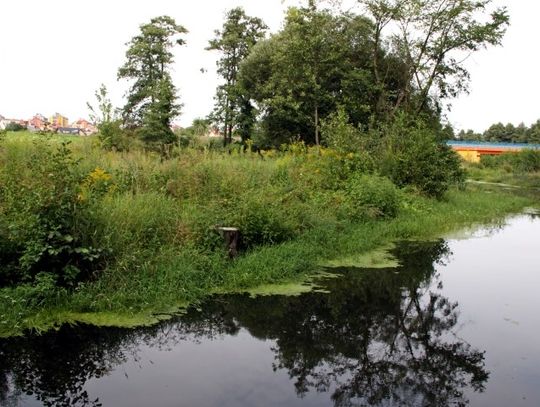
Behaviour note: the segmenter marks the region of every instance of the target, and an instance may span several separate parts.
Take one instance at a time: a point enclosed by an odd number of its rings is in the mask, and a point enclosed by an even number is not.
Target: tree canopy
[[[465,141],[507,142],[508,143],[540,143],[540,120],[537,121],[529,126],[526,126],[523,122],[516,126],[510,123],[504,124],[499,122],[491,125],[488,129],[481,133],[474,132],[473,130],[461,130],[456,136],[457,139]]]
[[[371,23],[365,17],[349,15],[335,16],[326,11],[320,11],[310,8],[289,8],[283,30],[255,46],[251,54],[241,66],[240,75],[242,85],[261,111],[261,126],[266,138],[271,138],[274,145],[295,138],[300,138],[309,143],[319,143],[320,120],[343,106],[354,123],[367,123],[373,103],[372,76],[368,60],[369,50],[368,46],[372,30]]]
[[[440,117],[444,101],[467,90],[468,74],[460,58],[489,45],[499,45],[508,24],[508,16],[505,8],[497,9],[487,16],[486,11],[491,0],[476,1],[462,0],[360,0],[364,13],[338,13],[318,8],[312,0],[307,7],[289,8],[282,30],[256,45],[240,67],[240,83],[260,111],[260,127],[264,140],[275,145],[294,138],[300,138],[308,143],[320,144],[320,122],[342,108],[353,126],[367,127],[374,124],[378,125],[394,118],[397,112],[404,111],[413,117],[422,116],[438,132],[443,132]]]
[[[469,75],[462,62],[470,53],[491,45],[499,45],[509,23],[509,18],[506,8],[499,8],[486,15],[488,7],[493,0],[359,0],[375,25],[374,43],[378,45],[384,40],[383,33],[393,27],[393,32],[385,37],[389,40],[389,51],[405,64],[405,79],[397,90],[393,104],[387,107],[392,114],[402,107],[419,113],[429,104],[440,110],[440,103],[443,99],[454,97],[467,90]],[[372,55],[375,78],[379,82],[384,73],[379,63],[379,51],[375,48]]]

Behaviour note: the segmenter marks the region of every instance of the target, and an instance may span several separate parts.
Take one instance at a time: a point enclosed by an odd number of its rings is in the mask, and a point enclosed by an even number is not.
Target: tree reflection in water
[[[86,394],[85,384],[89,379],[105,376],[123,362],[139,358],[142,344],[169,351],[184,341],[202,341],[236,334],[243,328],[256,338],[274,340],[274,370],[286,369],[299,397],[311,391],[330,392],[333,404],[337,406],[466,406],[465,390],[482,391],[488,378],[484,363],[484,354],[453,335],[458,319],[458,305],[442,295],[442,285],[433,265],[444,260],[450,255],[446,244],[441,241],[434,243],[402,243],[395,253],[402,263],[399,269],[367,270],[339,269],[341,277],[322,281],[329,293],[310,293],[297,297],[270,296],[253,299],[246,295],[233,295],[216,297],[178,319],[150,328],[128,330],[87,327],[67,328],[41,336],[11,339],[0,343],[0,402],[6,405],[20,394],[31,394],[45,405],[98,406],[100,401]]]

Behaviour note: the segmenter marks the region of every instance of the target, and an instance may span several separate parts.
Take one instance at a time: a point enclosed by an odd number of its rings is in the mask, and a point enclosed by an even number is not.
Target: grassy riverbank
[[[361,260],[360,255],[396,240],[433,238],[471,224],[491,222],[532,203],[531,199],[500,191],[486,191],[481,187],[468,186],[465,190],[452,189],[440,200],[426,198],[413,189],[398,189],[387,179],[374,175],[369,157],[326,150],[319,152],[299,146],[288,146],[287,151],[266,153],[263,160],[257,154],[223,153],[201,149],[177,151],[170,160],[161,160],[159,156],[139,151],[122,153],[101,151],[91,139],[81,140],[64,149],[57,139],[47,142],[8,138],[2,142],[0,179],[3,189],[0,211],[2,261],[5,265],[4,286],[0,291],[0,336],[18,334],[27,328],[46,329],[60,323],[80,321],[127,326],[152,322],[186,304],[195,302],[214,292],[241,291],[271,284],[300,282],[331,260],[335,265],[345,258],[348,264]],[[238,258],[229,261],[215,226],[237,226],[243,235],[243,252]],[[22,262],[15,263],[13,254],[20,250],[17,239],[27,244]],[[26,263],[31,264],[22,277],[17,274]],[[70,263],[60,269],[60,261],[68,258]]]

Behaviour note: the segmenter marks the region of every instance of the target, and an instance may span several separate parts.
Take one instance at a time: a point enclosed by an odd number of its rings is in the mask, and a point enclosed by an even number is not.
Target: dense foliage
[[[411,185],[429,196],[442,197],[451,185],[463,183],[465,175],[462,169],[459,157],[445,144],[437,140],[430,128],[421,121],[415,120],[411,121],[407,116],[400,116],[391,125],[379,130],[385,133],[381,138],[381,143],[379,147],[381,173],[393,180],[399,187]]]
[[[461,55],[500,43],[509,21],[505,8],[495,10],[487,17],[487,8],[491,1],[417,0],[394,1],[380,0],[359,1],[364,6],[361,13],[338,13],[318,8],[315,1],[310,1],[308,7],[289,8],[282,30],[256,45],[240,67],[240,83],[260,112],[258,135],[261,144],[277,146],[293,139],[300,139],[309,144],[319,144],[321,123],[340,109],[344,110],[353,126],[363,128],[373,128],[392,121],[402,112],[425,119],[435,133],[443,133],[439,116],[446,100],[467,90],[468,74],[461,62]]]
[[[84,233],[90,210],[89,200],[98,185],[103,183],[99,174],[91,173],[85,180],[78,171],[78,164],[65,143],[55,148],[41,142],[36,142],[30,150],[18,149],[2,149],[1,154],[2,169],[0,173],[0,184],[3,190],[0,198],[1,218],[0,222],[3,226],[0,231],[0,258],[2,262],[2,270],[0,278],[3,284],[34,283],[48,281],[63,286],[73,286],[97,268],[103,254],[101,249],[93,247],[88,235]]]
[[[3,140],[0,149],[0,183],[3,192],[0,198],[0,240],[2,267],[0,277],[4,285],[32,283],[45,272],[60,286],[72,287],[108,266],[123,264],[132,266],[160,247],[190,247],[194,250],[221,253],[221,240],[216,230],[217,225],[238,227],[241,232],[243,249],[288,241],[324,223],[360,222],[379,217],[395,217],[400,207],[401,196],[396,185],[413,184],[427,194],[439,196],[449,185],[453,168],[449,159],[442,168],[432,168],[435,161],[430,160],[439,149],[420,129],[396,138],[390,160],[386,154],[373,158],[364,154],[323,148],[314,151],[301,143],[290,145],[281,152],[265,152],[265,158],[249,152],[215,153],[188,148],[174,152],[178,157],[161,164],[159,158],[142,152],[102,154],[87,141],[73,153],[67,144],[44,140],[22,141]],[[396,184],[381,176],[377,172],[388,175]],[[410,139],[401,146],[397,141]],[[426,160],[419,159],[423,150]],[[381,152],[391,151],[387,146]],[[327,207],[335,208],[331,214]]]
[[[283,30],[257,45],[241,67],[240,75],[242,84],[261,111],[260,136],[263,145],[278,145],[298,138],[308,143],[320,144],[320,121],[341,108],[346,112],[352,125],[367,124],[376,104],[374,82],[369,59],[370,48],[373,26],[366,17],[349,15],[336,16],[326,11],[292,8],[288,12]],[[399,81],[399,72],[394,73],[394,67],[388,62],[389,73],[387,87],[391,87],[395,81]]]
[[[357,9],[346,12],[321,8],[319,1],[310,0],[303,7],[291,7],[287,10],[283,28],[265,39],[266,24],[259,18],[248,16],[241,7],[233,8],[226,13],[223,25],[209,42],[208,50],[218,51],[217,72],[221,79],[216,93],[214,110],[208,117],[210,123],[219,125],[226,145],[236,137],[243,143],[252,138],[257,148],[278,148],[283,144],[300,141],[310,145],[327,145],[351,151],[368,150],[359,140],[361,133],[379,132],[389,126],[403,114],[415,119],[421,119],[434,135],[435,140],[450,137],[451,129],[441,124],[440,116],[445,100],[467,90],[468,74],[460,60],[461,55],[500,43],[509,21],[505,7],[488,11],[491,0],[473,1],[435,0],[361,0]],[[159,149],[166,157],[177,140],[170,127],[171,121],[180,111],[170,73],[173,60],[172,48],[185,42],[180,36],[188,31],[169,16],[161,16],[140,27],[140,33],[129,42],[124,65],[118,70],[118,78],[132,80],[126,104],[122,110],[124,127],[139,136],[147,146]],[[102,122],[102,133],[111,133],[102,137],[105,146],[118,137],[114,120]],[[339,136],[329,134],[340,119]],[[120,142],[111,142],[117,147],[124,148]]]
[[[5,127],[5,131],[12,131],[16,132],[17,131],[21,131],[25,130],[25,127],[19,123],[13,122],[9,122]]]
[[[30,315],[40,314],[42,323],[58,321],[60,311],[64,319],[76,312],[81,319],[89,312],[113,312],[131,315],[135,312],[169,310],[180,302],[191,301],[218,290],[240,289],[256,285],[296,279],[327,259],[354,255],[393,239],[401,239],[448,228],[456,222],[492,216],[499,210],[508,210],[522,204],[514,196],[494,201],[481,194],[449,194],[441,201],[427,199],[408,188],[402,189],[382,174],[384,160],[376,154],[354,153],[296,143],[262,153],[214,151],[207,148],[175,148],[167,161],[156,153],[133,148],[127,152],[105,151],[92,139],[80,139],[69,146],[62,145],[57,138],[49,140],[27,134],[19,136],[12,132],[0,142],[0,302],[0,334],[37,323]],[[235,226],[241,231],[240,257],[229,261],[218,226]]]

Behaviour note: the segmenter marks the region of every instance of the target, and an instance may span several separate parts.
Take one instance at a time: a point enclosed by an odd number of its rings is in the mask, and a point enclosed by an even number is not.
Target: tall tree
[[[515,142],[516,133],[516,129],[514,125],[510,123],[505,125],[499,122],[490,126],[484,133],[483,137],[486,141],[499,142]]]
[[[526,139],[528,143],[540,143],[540,120],[537,120],[536,122],[532,124],[527,132],[527,137]]]
[[[186,42],[180,36],[188,31],[182,26],[177,24],[174,19],[168,16],[162,16],[151,19],[150,23],[140,25],[140,33],[127,43],[126,61],[123,66],[119,68],[118,79],[134,80],[127,94],[127,102],[122,111],[124,124],[129,127],[141,128],[140,134],[146,142],[169,143],[173,140],[174,134],[170,128],[171,120],[180,113],[181,105],[176,102],[176,90],[172,82],[170,71],[170,67],[174,60],[172,50],[175,45],[182,45]]]
[[[250,129],[254,121],[254,109],[250,102],[249,98],[245,96],[245,91],[238,84],[238,73],[240,64],[247,56],[254,45],[263,38],[268,27],[264,23],[260,18],[247,16],[243,8],[237,7],[227,12],[223,29],[215,31],[215,38],[209,41],[208,49],[221,52],[221,58],[217,61],[218,73],[223,78],[223,83],[218,86],[215,98],[216,102],[212,117],[214,121],[222,125],[224,136],[224,143],[228,145],[232,140],[233,132],[235,128],[239,131],[243,140],[249,137]]]
[[[528,129],[527,128],[523,122],[521,122],[515,129],[514,133],[512,137],[512,141],[515,142],[519,143],[523,143],[528,141],[527,138]]]
[[[299,37],[303,39],[303,43],[301,47],[291,49],[300,52],[300,56],[305,62],[303,65],[303,73],[306,85],[312,89],[311,96],[307,101],[311,106],[313,114],[314,140],[316,145],[320,145],[320,126],[322,82],[322,73],[328,54],[323,55],[327,34],[323,28],[329,23],[328,15],[322,13],[318,13],[316,4],[314,0],[309,0],[308,7],[289,14],[288,23],[292,34],[296,33]]]
[[[441,100],[467,90],[469,75],[462,62],[470,53],[491,45],[499,45],[509,23],[509,17],[505,8],[499,8],[486,15],[489,6],[492,0],[359,0],[373,19],[376,28],[374,40],[375,46],[372,55],[372,63],[375,76],[380,81],[384,74],[379,63],[379,50],[377,46],[384,39],[383,32],[389,26],[394,25],[394,33],[391,37],[392,51],[406,66],[406,79],[395,97],[387,107],[391,114],[403,107],[417,114],[431,104],[435,108],[439,108],[438,104]]]

